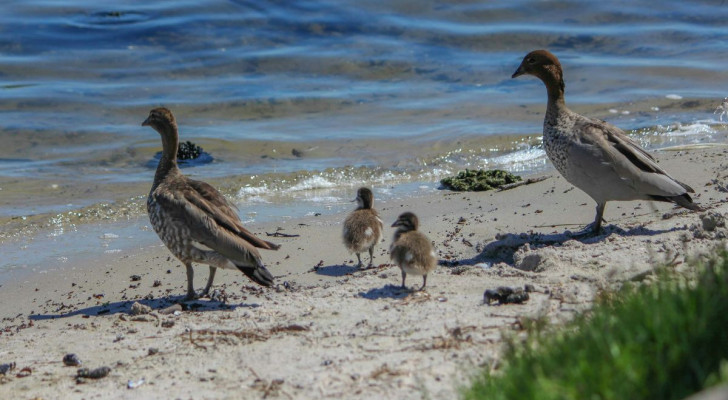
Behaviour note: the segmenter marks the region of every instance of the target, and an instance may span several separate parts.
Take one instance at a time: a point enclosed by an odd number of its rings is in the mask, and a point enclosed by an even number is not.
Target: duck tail
[[[256,283],[263,286],[269,287],[274,284],[274,278],[270,272],[263,266],[257,266],[253,267],[249,266],[244,266],[236,265],[237,268],[242,272],[250,279]]]
[[[693,202],[693,201],[689,194],[686,193],[681,195],[675,196],[664,196],[652,195],[650,196],[653,200],[665,202],[671,202],[684,208],[689,209],[695,211],[704,211],[704,209],[697,204]]]

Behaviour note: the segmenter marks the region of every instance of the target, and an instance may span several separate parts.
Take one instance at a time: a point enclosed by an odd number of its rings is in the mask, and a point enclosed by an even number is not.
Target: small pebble
[[[145,383],[145,380],[143,378],[137,381],[133,381],[129,380],[127,384],[127,388],[130,389],[134,389],[140,386]]]
[[[77,370],[77,378],[100,379],[106,377],[110,372],[112,368],[104,366],[91,370],[87,368],[81,368]]]
[[[153,309],[149,306],[141,304],[141,303],[136,302],[132,304],[132,306],[130,312],[131,315],[138,315],[149,314],[152,310]]]
[[[529,300],[529,296],[527,292],[520,288],[514,288],[502,286],[495,289],[489,289],[484,292],[484,302],[489,305],[495,302],[498,304],[519,304]]]
[[[63,362],[65,366],[79,366],[82,364],[80,360],[76,354],[70,353],[71,354],[66,354],[63,358]]]
[[[133,275],[130,277],[131,281],[139,281],[143,278],[139,275]]]

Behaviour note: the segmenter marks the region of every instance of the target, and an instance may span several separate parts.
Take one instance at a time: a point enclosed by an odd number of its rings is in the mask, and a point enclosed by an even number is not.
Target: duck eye
[[[536,62],[535,58],[531,57],[533,58],[529,58],[527,61],[528,64],[535,64]]]

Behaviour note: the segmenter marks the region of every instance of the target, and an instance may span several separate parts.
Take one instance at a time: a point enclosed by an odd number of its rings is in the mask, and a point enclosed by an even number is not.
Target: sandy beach
[[[0,364],[15,363],[15,368],[0,376],[0,399],[126,399],[153,398],[208,399],[311,398],[386,399],[455,398],[459,387],[483,366],[497,366],[504,336],[522,334],[525,318],[545,318],[557,324],[588,308],[600,290],[619,287],[624,281],[649,281],[654,263],[667,263],[681,269],[687,257],[697,257],[726,242],[728,210],[728,148],[723,146],[655,152],[662,168],[697,191],[693,199],[707,210],[693,213],[661,202],[608,202],[603,234],[576,240],[569,235],[593,220],[595,202],[569,184],[554,171],[538,182],[499,192],[461,193],[442,191],[401,201],[379,202],[374,203],[387,227],[406,209],[419,215],[422,230],[433,242],[441,262],[422,293],[399,289],[400,269],[389,263],[388,250],[394,230],[385,228],[385,238],[375,251],[375,268],[360,270],[341,242],[341,225],[346,214],[312,217],[248,226],[257,235],[276,232],[293,237],[265,237],[283,245],[279,251],[264,251],[262,255],[278,284],[273,288],[260,288],[235,271],[218,271],[213,298],[175,306],[185,293],[185,270],[161,243],[149,250],[110,254],[106,259],[30,275],[21,282],[5,284],[0,291]],[[487,305],[482,298],[485,290],[503,286],[520,287],[533,285],[528,300],[521,304]],[[65,366],[62,359],[73,352],[86,368],[110,367],[109,375],[100,379],[76,379],[78,366]],[[207,266],[196,267],[196,289],[201,290],[207,276]],[[410,288],[421,285],[420,277],[407,277]]]

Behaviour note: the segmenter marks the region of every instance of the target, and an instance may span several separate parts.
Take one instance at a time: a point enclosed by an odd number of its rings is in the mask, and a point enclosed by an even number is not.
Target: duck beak
[[[518,69],[513,73],[512,78],[516,78],[526,73],[524,70],[523,65],[520,65]]]
[[[143,121],[145,122],[142,122],[141,126],[150,126],[151,124],[151,116],[148,117],[148,118]]]
[[[395,227],[400,226],[399,220],[395,221],[391,226],[391,227]]]

